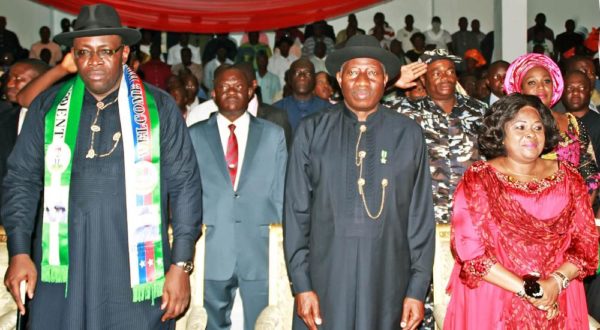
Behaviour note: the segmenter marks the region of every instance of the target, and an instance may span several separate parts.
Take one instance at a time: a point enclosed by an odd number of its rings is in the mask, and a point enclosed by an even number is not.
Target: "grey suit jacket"
[[[283,194],[287,158],[286,141],[282,128],[265,120],[250,116],[250,122],[247,143],[237,191],[233,189],[226,166],[224,151],[220,140],[216,116],[214,115],[207,120],[198,123],[190,127],[189,131],[195,150],[200,170],[202,182],[203,218],[207,228],[206,237],[205,280],[225,280],[231,277],[237,264],[238,275],[245,280],[268,280],[268,246],[269,224],[282,222]]]

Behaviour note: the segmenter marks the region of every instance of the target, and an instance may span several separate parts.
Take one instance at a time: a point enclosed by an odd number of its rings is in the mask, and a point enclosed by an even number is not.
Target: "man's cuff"
[[[409,282],[409,285],[406,293],[406,297],[410,297],[416,299],[420,301],[425,301],[426,296],[430,286],[431,280],[431,276],[413,276]]]
[[[301,273],[302,274],[297,274],[293,276],[292,277],[292,292],[295,294],[304,292],[313,291],[312,286],[311,280],[307,274]]]
[[[183,239],[173,240],[173,244],[171,257],[172,263],[192,261],[195,247],[194,241]]]
[[[20,254],[26,254],[30,255],[31,251],[31,238],[29,235],[22,233],[12,233],[8,238],[7,245],[10,258],[11,257]]]

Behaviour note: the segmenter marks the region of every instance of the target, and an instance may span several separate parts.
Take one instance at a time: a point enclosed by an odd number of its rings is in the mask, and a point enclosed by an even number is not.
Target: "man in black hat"
[[[380,47],[378,41],[372,36],[357,35],[349,39],[345,48],[336,51],[327,58],[328,72],[336,73],[345,101],[306,118],[297,127],[289,160],[284,206],[284,245],[297,311],[293,328],[327,329],[415,329],[423,318],[423,302],[430,282],[434,251],[434,219],[427,149],[421,129],[415,122],[378,104],[389,76],[395,76],[401,67],[396,56]]]
[[[57,42],[71,47],[78,73],[75,78],[41,93],[31,105],[20,136],[8,163],[8,172],[3,185],[3,219],[8,238],[10,262],[4,281],[22,312],[26,310],[19,297],[19,284],[25,282],[29,301],[29,326],[33,329],[158,329],[175,327],[173,319],[183,312],[188,305],[190,294],[189,274],[195,241],[199,235],[201,223],[201,190],[199,174],[191,142],[176,105],[166,93],[143,83],[135,73],[125,65],[130,49],[141,37],[138,31],[122,27],[116,9],[106,5],[83,6],[72,31],[55,36]],[[168,213],[173,230],[172,249],[167,236]],[[40,200],[43,193],[41,219],[36,219],[36,206]]]

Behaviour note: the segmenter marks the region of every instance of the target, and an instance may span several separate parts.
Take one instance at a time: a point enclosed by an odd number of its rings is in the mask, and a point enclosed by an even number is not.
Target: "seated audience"
[[[412,48],[411,37],[416,33],[421,31],[413,26],[414,22],[414,18],[411,14],[405,15],[405,25],[402,29],[398,30],[396,34],[396,38],[401,44],[401,48],[405,53]]]
[[[256,56],[258,68],[256,72],[256,79],[261,92],[261,102],[269,105],[275,102],[280,98],[282,89],[279,78],[273,73],[268,70],[269,63],[269,59],[267,55],[263,52],[259,51]]]
[[[302,50],[302,56],[309,57],[314,54],[316,45],[319,41],[320,42],[324,43],[326,47],[326,54],[330,54],[335,48],[335,43],[333,39],[329,37],[324,34],[324,24],[320,22],[313,23],[313,30],[314,34],[311,36],[306,38]]]
[[[237,52],[237,46],[235,41],[229,35],[229,33],[219,33],[213,38],[209,40],[205,46],[205,49],[202,55],[202,62],[204,65],[215,58],[220,47],[226,49],[226,58],[230,60],[231,62],[235,61],[236,56]]]
[[[293,131],[296,129],[302,118],[326,108],[329,106],[329,102],[323,100],[313,95],[315,84],[315,71],[314,66],[311,61],[305,58],[300,58],[292,63],[290,70],[291,95],[286,97],[272,105],[287,112],[289,121]]]
[[[465,58],[465,54],[467,50],[479,48],[479,43],[476,36],[473,32],[467,30],[468,26],[468,21],[466,17],[460,17],[458,21],[459,31],[458,31],[451,35],[452,41],[452,49],[455,55]]]
[[[168,49],[167,65],[174,65],[178,64],[182,62],[181,53],[181,48],[190,48],[192,55],[192,62],[197,63],[202,63],[200,56],[200,48],[192,45],[189,42],[189,33],[181,33],[179,36],[179,42]]]
[[[254,31],[248,33],[248,41],[242,44],[238,49],[235,62],[238,63],[249,63],[253,65],[254,69],[257,69],[256,56],[257,52],[263,52],[269,57],[271,57],[272,53],[270,48],[268,44],[264,44],[259,42],[259,32]]]
[[[359,34],[365,34],[364,30],[359,28],[358,26],[358,22],[355,14],[351,13],[353,14],[348,15],[348,24],[346,28],[339,31],[337,35],[335,40],[336,42],[336,46],[340,44],[345,43],[352,35]],[[352,32],[349,36],[348,31],[349,30],[353,31]]]
[[[373,17],[374,25],[368,32],[369,35],[374,35],[375,29],[375,28],[379,27],[384,30],[383,31],[384,37],[387,39],[393,39],[395,36],[395,32],[394,30],[385,19],[385,15],[381,12],[377,12]]]
[[[214,73],[217,68],[224,64],[234,64],[232,60],[227,57],[227,50],[225,46],[223,46],[217,49],[216,57],[208,62],[204,67],[204,71],[203,84],[207,89],[210,94],[214,87],[213,83],[214,77]]]
[[[426,45],[427,49],[449,49],[452,53],[452,38],[449,32],[441,28],[442,23],[440,17],[434,16],[431,21],[432,28],[424,32]]]
[[[140,70],[143,74],[144,80],[153,85],[166,91],[167,89],[167,80],[171,75],[171,71],[170,66],[163,62],[161,58],[161,54],[160,45],[156,44],[152,44],[150,48],[150,53],[151,59],[145,63],[140,66]]]
[[[181,49],[181,63],[176,64],[171,66],[171,70],[172,74],[179,76],[188,72],[194,75],[198,81],[202,81],[203,77],[203,69],[201,64],[192,61],[192,52],[190,48],[186,47]]]
[[[31,48],[29,54],[29,58],[41,59],[41,53],[43,49],[47,49],[50,52],[51,56],[47,63],[52,66],[56,65],[62,59],[63,55],[60,46],[56,43],[50,40],[50,29],[46,26],[42,26],[39,31],[40,38],[41,40],[31,45]]]
[[[420,56],[422,55],[426,48],[425,40],[426,38],[424,34],[419,32],[415,32],[411,37],[410,40],[413,48],[405,53],[405,57],[409,63],[417,62]]]

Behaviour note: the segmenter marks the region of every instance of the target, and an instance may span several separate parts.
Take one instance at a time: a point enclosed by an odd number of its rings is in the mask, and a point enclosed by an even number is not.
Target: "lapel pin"
[[[381,158],[380,160],[381,164],[386,164],[387,162],[387,152],[386,150],[382,150],[381,153]]]

